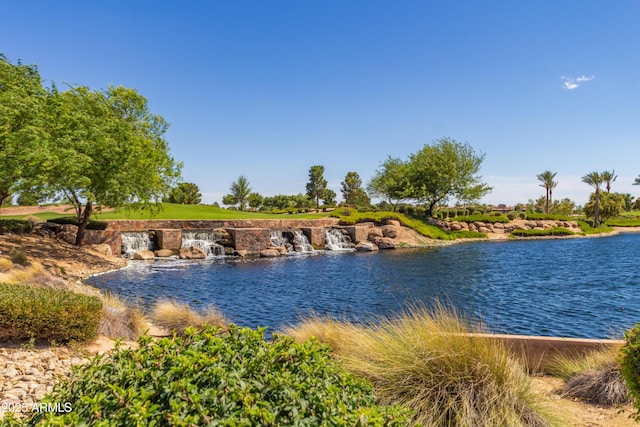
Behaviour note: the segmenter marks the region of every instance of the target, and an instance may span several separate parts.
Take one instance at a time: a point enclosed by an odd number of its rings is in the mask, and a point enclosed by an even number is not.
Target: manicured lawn
[[[286,214],[270,214],[255,212],[244,212],[213,207],[202,205],[183,205],[163,203],[162,210],[152,213],[148,211],[131,211],[123,210],[101,213],[96,213],[93,218],[96,220],[135,219],[200,219],[204,220],[211,219],[301,219],[320,218],[328,216],[328,213]]]

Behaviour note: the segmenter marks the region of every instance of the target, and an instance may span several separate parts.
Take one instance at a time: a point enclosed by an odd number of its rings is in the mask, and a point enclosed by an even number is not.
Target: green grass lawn
[[[188,219],[200,220],[255,219],[310,219],[327,217],[330,213],[280,214],[274,214],[255,212],[244,212],[202,205],[185,205],[162,203],[162,210],[153,213],[147,210],[142,210],[134,211],[126,209],[100,213],[95,211],[92,217],[93,220],[165,220],[171,219],[182,220],[190,220]],[[71,209],[68,214],[64,214],[52,212],[40,212],[36,214],[17,216],[3,216],[2,219],[25,219],[29,217],[36,217],[43,220],[48,220],[67,216],[75,217],[75,212]]]
[[[285,214],[272,214],[256,212],[245,212],[202,205],[184,205],[163,203],[161,211],[152,213],[145,210],[134,211],[126,210],[120,210],[94,214],[94,220],[108,220],[129,219],[133,220],[174,219],[185,219],[204,220],[213,219],[217,220],[232,219],[309,219],[327,217],[328,213]]]

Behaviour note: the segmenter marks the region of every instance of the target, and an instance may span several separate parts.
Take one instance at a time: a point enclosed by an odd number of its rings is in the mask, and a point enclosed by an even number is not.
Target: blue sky
[[[310,165],[323,164],[330,187],[339,194],[340,183],[348,171],[357,171],[366,182],[388,155],[405,157],[441,137],[451,137],[486,155],[481,174],[495,190],[482,200],[487,203],[515,203],[545,195],[535,176],[547,169],[558,173],[554,198],[568,197],[584,205],[591,189],[579,179],[588,172],[614,169],[619,177],[612,190],[640,196],[640,187],[630,185],[640,173],[640,2],[635,0],[601,1],[363,1],[103,1],[4,1],[0,29],[0,51],[14,61],[37,64],[44,79],[62,86],[64,82],[100,89],[112,84],[135,88],[149,99],[151,109],[172,124],[166,136],[173,156],[184,163],[183,179],[198,184],[207,203],[219,201],[239,174],[247,175],[254,190],[266,195],[303,193]]]

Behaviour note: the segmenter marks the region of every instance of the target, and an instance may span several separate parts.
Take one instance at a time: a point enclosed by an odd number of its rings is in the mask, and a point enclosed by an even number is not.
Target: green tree
[[[558,182],[553,180],[557,174],[557,172],[550,172],[548,170],[538,175],[537,174],[537,179],[541,182],[540,186],[545,188],[546,192],[545,199],[545,206],[544,213],[550,214],[550,206],[552,199],[552,193],[553,189],[557,186]]]
[[[250,193],[248,197],[248,201],[249,207],[253,209],[253,210],[257,210],[262,204],[264,199],[259,193],[255,192],[251,193]]]
[[[306,186],[306,192],[307,196],[311,199],[315,199],[315,206],[318,210],[320,206],[320,201],[325,195],[327,188],[327,180],[323,177],[324,171],[324,166],[318,165],[313,165],[309,170],[309,180]]]
[[[367,185],[368,192],[375,197],[384,197],[392,207],[393,212],[396,211],[399,203],[410,198],[412,193],[412,183],[409,174],[409,165],[404,161],[398,158],[388,157],[381,165],[381,166],[375,173]]]
[[[342,187],[342,194],[346,204],[351,207],[358,206],[368,206],[370,203],[370,199],[368,195],[362,187],[362,180],[357,172],[348,172],[345,177],[345,180],[341,183]]]
[[[616,193],[604,192],[605,193],[600,193],[598,203],[598,211],[599,221],[602,223],[607,221],[608,219],[619,216],[624,209],[625,201],[623,194]],[[592,192],[589,202],[585,204],[584,209],[585,215],[588,217],[594,216],[595,206],[596,202],[595,197],[597,196]]]
[[[11,201],[12,195],[41,181],[40,173],[44,171],[46,157],[48,153],[43,142],[46,142],[48,136],[44,128],[44,120],[43,113],[46,102],[47,91],[43,88],[37,67],[32,65],[12,64],[4,55],[0,54],[0,206],[5,205],[7,200]]]
[[[600,173],[593,171],[582,177],[582,182],[594,187],[595,191],[593,197],[593,206],[592,215],[594,218],[594,228],[598,228],[600,223],[599,220],[599,210],[600,192],[603,181]]]
[[[190,205],[196,205],[201,203],[202,196],[200,192],[199,187],[194,183],[186,182],[182,182],[170,190],[169,194],[166,200],[169,203],[181,204]]]
[[[409,162],[409,173],[412,185],[411,198],[426,204],[427,216],[432,216],[434,208],[439,204],[445,203],[452,198],[464,204],[476,201],[492,189],[480,180],[478,173],[485,156],[481,154],[476,154],[470,145],[466,143],[460,143],[450,138],[443,138],[430,145],[426,145],[415,154],[410,155]]]
[[[557,200],[553,201],[553,206],[552,204],[551,212],[555,214],[570,215],[576,210],[576,206],[574,202],[568,198],[565,198],[559,201]]]
[[[230,189],[230,194],[225,195],[222,200],[223,204],[228,205],[237,205],[240,211],[244,211],[248,203],[248,199],[251,192],[251,188],[248,179],[244,175],[240,175],[238,179],[231,184]]]
[[[47,181],[50,190],[68,199],[74,206],[78,223],[76,244],[81,246],[85,230],[95,206],[159,209],[159,203],[179,174],[181,166],[169,154],[168,144],[164,137],[168,125],[162,117],[151,113],[146,99],[135,90],[122,87],[111,87],[103,91],[93,91],[86,87],[75,87],[63,92],[52,90],[48,104],[48,131],[55,149],[51,150],[55,167],[48,172]]]
[[[330,189],[326,189],[325,192],[322,197],[324,206],[335,206],[336,204],[336,199],[337,195],[334,191]]]
[[[25,189],[20,192],[17,199],[17,204],[20,206],[35,206],[39,204],[42,200],[41,195],[36,191],[30,191],[29,189]]]
[[[601,173],[601,177],[607,193],[610,193],[611,188],[611,184],[616,181],[617,177],[617,175],[615,175],[615,170],[611,170],[613,171],[605,171]]]

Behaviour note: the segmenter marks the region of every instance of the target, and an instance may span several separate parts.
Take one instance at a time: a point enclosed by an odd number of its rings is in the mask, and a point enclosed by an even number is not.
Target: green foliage
[[[225,205],[236,205],[240,211],[245,211],[248,203],[248,199],[251,192],[251,188],[248,179],[244,175],[240,175],[238,179],[231,184],[230,189],[230,193],[224,196],[223,195],[222,203]]]
[[[561,227],[553,227],[553,228],[542,230],[534,230],[536,229],[528,230],[513,230],[511,235],[522,237],[529,237],[552,236],[563,236],[574,235],[575,233],[565,228]]]
[[[3,232],[9,232],[19,234],[23,234],[30,233],[34,227],[34,223],[32,221],[15,219],[6,219],[2,218],[4,219],[0,219],[0,235]]]
[[[363,188],[362,180],[357,172],[350,171],[346,174],[345,179],[341,184],[342,186],[342,192],[343,198],[346,204],[353,207],[362,206],[368,206],[371,202],[370,198]]]
[[[530,212],[526,214],[526,219],[535,220],[533,221],[544,220],[567,221],[572,221],[576,219],[566,215],[556,214],[549,214]]]
[[[521,219],[527,219],[528,215],[528,213],[526,212],[519,212],[518,214],[518,218]]]
[[[248,203],[249,207],[253,210],[257,210],[263,203],[264,199],[263,196],[256,192],[253,192],[249,194],[248,199]]]
[[[600,227],[596,228],[593,227],[593,220],[577,220],[578,224],[581,229],[583,234],[587,235],[596,234],[600,234],[612,232],[614,231],[614,228],[606,225],[601,225]]]
[[[411,198],[412,192],[412,184],[409,175],[409,167],[408,163],[398,158],[388,157],[381,165],[381,166],[375,173],[367,185],[368,192],[373,196],[385,198],[394,212],[398,209],[398,204],[404,200]]]
[[[605,192],[599,194],[599,205],[598,209],[600,222],[603,223],[612,218],[619,216],[622,211],[623,213],[625,206],[625,199],[623,195],[618,193],[609,193]],[[587,217],[594,217],[595,213],[595,193],[591,193],[589,202],[584,205],[584,212]]]
[[[41,166],[47,153],[41,149],[41,143],[47,139],[44,131],[44,111],[46,100],[46,92],[43,87],[37,67],[33,65],[11,64],[4,55],[0,54],[0,206],[16,192],[23,189],[28,188],[40,181],[40,173],[44,170]]]
[[[396,406],[386,407],[377,406],[371,385],[366,381],[350,375],[331,359],[328,349],[316,342],[298,344],[288,337],[276,335],[271,342],[263,340],[263,332],[232,326],[228,333],[220,333],[215,327],[201,331],[187,330],[184,335],[156,340],[146,337],[139,339],[139,349],[125,349],[119,347],[109,356],[95,358],[88,366],[77,368],[70,380],[60,385],[45,399],[45,403],[70,402],[74,411],[67,413],[42,413],[34,416],[27,425],[43,422],[49,425],[162,425],[183,426],[206,425],[233,426],[407,426],[408,411]]]
[[[537,174],[537,179],[541,182],[540,186],[544,188],[546,192],[545,199],[545,204],[544,213],[550,213],[550,204],[552,197],[552,190],[557,186],[558,182],[553,180],[557,174],[557,172],[550,172],[548,170],[538,175]]]
[[[627,218],[620,217],[614,218],[606,220],[606,226],[619,227],[640,227],[640,218]]]
[[[497,213],[499,215],[475,215],[456,217],[456,221],[464,222],[469,223],[477,222],[494,223],[508,223],[510,220],[506,215]]]
[[[53,342],[86,341],[97,337],[100,320],[102,304],[99,298],[51,288],[40,288],[24,285],[14,285],[0,284],[0,340],[23,340],[32,339]]]
[[[335,206],[336,204],[336,199],[337,195],[334,191],[330,189],[326,189],[322,197],[323,202],[325,207],[326,206]]]
[[[506,214],[507,218],[511,221],[511,220],[515,220],[518,216],[518,212],[514,211],[511,211]]]
[[[171,203],[180,204],[200,204],[202,196],[200,192],[199,187],[194,183],[186,182],[182,182],[175,187],[171,189],[165,202]]]
[[[621,350],[620,362],[622,375],[625,381],[630,393],[634,399],[634,405],[636,409],[636,413],[633,417],[640,422],[640,323],[637,323],[633,328],[628,330],[624,333],[625,343]]]
[[[408,171],[411,188],[410,198],[426,204],[427,215],[431,216],[436,205],[445,203],[452,198],[464,203],[473,202],[489,192],[491,188],[481,181],[478,175],[480,167],[485,156],[481,154],[476,154],[470,145],[466,143],[460,143],[450,138],[443,138],[436,141],[431,145],[426,145],[416,153],[409,155]]]
[[[310,200],[315,200],[315,207],[317,210],[320,206],[320,199],[323,199],[325,197],[327,190],[327,180],[323,177],[324,171],[324,166],[320,165],[315,165],[310,167],[309,172],[309,180],[306,186],[306,193]]]
[[[65,224],[78,225],[77,218],[73,217],[68,216],[64,217],[60,217],[54,218],[49,219],[49,222],[60,224]],[[94,221],[92,220],[86,225],[86,229],[91,230],[105,230],[109,224],[103,221]]]
[[[111,87],[103,91],[93,91],[86,87],[74,87],[64,92],[52,91],[48,104],[48,131],[50,138],[52,158],[52,167],[48,173],[46,181],[52,191],[63,196],[74,205],[79,226],[76,243],[81,244],[85,227],[92,215],[94,205],[153,209],[166,193],[172,183],[179,176],[180,166],[169,154],[168,144],[164,138],[168,125],[163,118],[150,112],[147,100],[133,89],[121,87]]]

